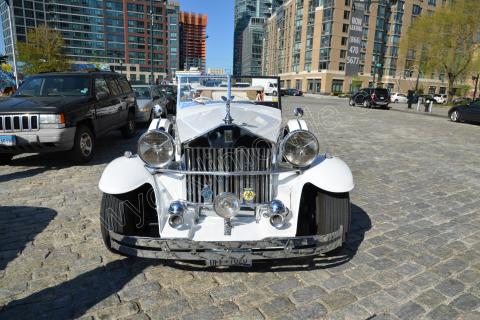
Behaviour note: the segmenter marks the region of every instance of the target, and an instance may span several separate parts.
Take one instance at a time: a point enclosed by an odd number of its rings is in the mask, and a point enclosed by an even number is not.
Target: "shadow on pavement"
[[[109,297],[118,300],[118,298],[113,295],[120,290],[132,279],[143,271],[148,266],[156,262],[140,259],[128,258],[111,262],[104,266],[96,268],[55,286],[44,289],[24,298],[12,301],[3,308],[0,312],[0,319],[69,319],[78,318],[85,314],[88,310]],[[110,306],[108,301],[106,301],[104,307]],[[112,302],[111,307],[119,304]]]
[[[46,227],[56,216],[57,212],[48,208],[20,206],[0,206],[0,270],[5,270],[7,264],[18,256],[25,248],[27,244],[35,238],[35,236],[42,232]]]
[[[352,204],[352,220],[351,231],[348,236],[346,244],[339,250],[314,259],[269,261],[268,263],[256,264],[250,268],[229,267],[223,268],[216,268],[170,262],[132,258],[117,260],[82,274],[73,279],[64,282],[55,286],[44,289],[29,296],[11,302],[0,311],[0,319],[18,319],[20,314],[22,319],[65,319],[81,317],[90,309],[96,305],[103,302],[103,307],[109,307],[109,301],[104,299],[119,299],[113,295],[120,290],[136,276],[149,266],[170,266],[183,271],[212,272],[245,272],[254,273],[292,271],[305,271],[319,269],[332,268],[346,263],[355,255],[360,244],[363,240],[365,234],[371,227],[371,221],[367,214],[359,207]]]

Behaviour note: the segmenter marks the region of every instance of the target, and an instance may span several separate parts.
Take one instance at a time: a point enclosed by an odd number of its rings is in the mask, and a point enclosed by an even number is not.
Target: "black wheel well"
[[[83,119],[77,123],[77,128],[82,125],[86,126],[90,129],[94,136],[96,136],[96,134],[92,119]]]
[[[147,183],[131,191],[121,194],[112,195],[121,203],[122,203],[125,216],[126,226],[125,230],[128,235],[141,236],[148,236],[159,237],[158,220],[156,208],[156,199],[154,190],[151,184]]]

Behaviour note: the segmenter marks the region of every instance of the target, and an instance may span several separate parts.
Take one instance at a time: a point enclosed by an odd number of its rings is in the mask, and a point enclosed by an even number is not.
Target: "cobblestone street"
[[[342,158],[352,168],[356,186],[352,194],[352,231],[343,250],[312,260],[255,265],[251,268],[208,268],[201,266],[121,257],[106,250],[102,242],[99,225],[100,193],[97,186],[101,173],[107,164],[126,150],[135,151],[138,137],[125,141],[117,131],[98,141],[96,155],[92,163],[84,166],[73,166],[60,154],[16,156],[11,166],[0,166],[0,319],[65,319],[70,318],[99,319],[350,319],[480,319],[480,126],[451,122],[446,118],[410,113],[347,107],[347,99],[333,98],[288,97],[284,99],[284,115],[291,117],[293,107],[304,106],[306,119],[319,139],[321,150]]]

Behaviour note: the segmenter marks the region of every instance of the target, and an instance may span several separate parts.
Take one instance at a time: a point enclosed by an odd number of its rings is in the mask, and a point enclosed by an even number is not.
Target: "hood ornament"
[[[222,120],[226,123],[224,124],[230,125],[232,124],[234,120],[231,116],[230,109],[230,104],[234,97],[231,96],[231,75],[228,75],[227,82],[227,97],[222,96],[222,101],[223,99],[226,103],[226,114],[224,119]]]

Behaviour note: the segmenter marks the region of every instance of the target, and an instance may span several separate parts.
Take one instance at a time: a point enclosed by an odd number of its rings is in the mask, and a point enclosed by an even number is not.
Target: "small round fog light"
[[[185,211],[185,207],[182,203],[178,201],[175,201],[170,204],[168,211],[170,215],[168,219],[168,222],[171,227],[176,229],[181,227],[184,223],[184,220],[183,215]]]
[[[230,219],[234,217],[239,213],[240,209],[240,202],[238,198],[234,194],[230,193],[223,193],[215,197],[214,202],[214,210],[216,214],[225,219]]]
[[[270,224],[276,228],[281,228],[284,224],[284,220],[285,220],[283,215],[279,214],[274,214],[270,216]]]

